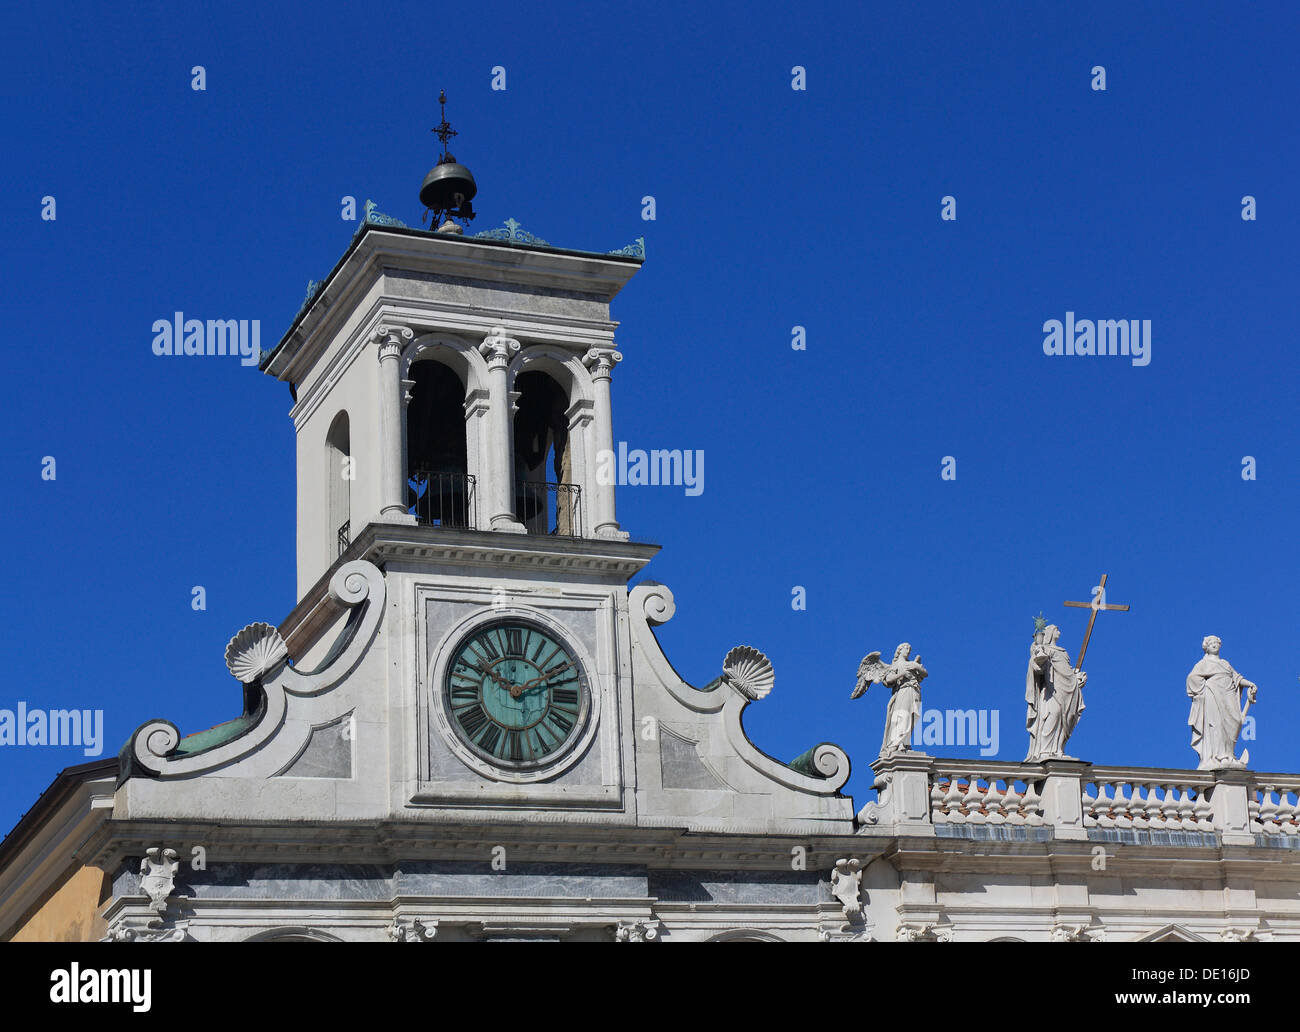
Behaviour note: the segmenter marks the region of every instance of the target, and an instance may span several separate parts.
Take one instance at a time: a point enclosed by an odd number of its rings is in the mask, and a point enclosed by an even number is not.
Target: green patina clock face
[[[475,753],[501,767],[537,767],[567,751],[582,731],[588,709],[589,695],[585,675],[574,653],[553,633],[521,620],[505,620],[474,631],[455,649],[447,671],[444,690],[451,721],[460,737]]]

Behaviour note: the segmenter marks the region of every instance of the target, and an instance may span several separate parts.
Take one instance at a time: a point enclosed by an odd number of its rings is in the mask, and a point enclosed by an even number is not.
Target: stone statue
[[[1034,634],[1026,682],[1027,726],[1030,736],[1030,748],[1025,762],[1036,762],[1046,759],[1071,759],[1064,752],[1064,747],[1075,727],[1084,708],[1081,690],[1088,679],[1085,672],[1072,668],[1067,651],[1057,644],[1060,632],[1055,624],[1047,624]]]
[[[887,665],[882,662],[878,651],[870,653],[861,662],[857,677],[857,685],[850,698],[855,699],[862,695],[872,683],[881,682],[892,691],[887,709],[885,728],[880,756],[884,757],[910,750],[910,741],[914,726],[921,714],[920,682],[928,675],[918,656],[912,660],[910,643],[902,643],[896,649],[892,663]]]
[[[1221,639],[1212,635],[1204,638],[1202,644],[1204,655],[1191,671],[1186,682],[1187,695],[1193,700],[1188,722],[1192,729],[1192,746],[1201,758],[1197,768],[1203,770],[1230,767],[1245,767],[1249,759],[1249,750],[1244,751],[1240,760],[1234,758],[1235,746],[1247,711],[1257,697],[1257,685],[1243,677],[1225,660],[1220,657]],[[1245,705],[1240,704],[1242,689],[1247,692]]]

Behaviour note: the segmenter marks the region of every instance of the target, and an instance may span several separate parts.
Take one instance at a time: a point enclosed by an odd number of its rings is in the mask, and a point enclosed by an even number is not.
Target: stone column
[[[378,345],[379,370],[380,466],[378,522],[414,524],[416,519],[407,512],[403,440],[403,387],[401,379],[401,355],[405,346],[413,340],[414,334],[410,328],[380,324],[370,338]]]
[[[1084,840],[1088,837],[1084,824],[1082,805],[1082,789],[1084,780],[1091,772],[1091,764],[1077,760],[1049,759],[1042,762],[1046,774],[1042,796],[1044,823],[1052,829],[1053,837],[1059,840]]]
[[[603,468],[614,471],[616,480],[617,464],[614,454],[614,440],[612,422],[611,376],[613,366],[622,359],[622,354],[613,348],[593,347],[584,355],[584,363],[590,371],[594,387],[594,443],[596,452],[594,469],[598,472],[586,489],[593,492],[594,536],[606,538],[627,538],[626,534],[620,531],[616,518],[614,483],[603,483],[599,471]]]
[[[516,519],[513,500],[514,474],[512,458],[511,403],[508,393],[508,368],[511,355],[520,349],[519,341],[508,337],[504,326],[495,326],[478,347],[487,362],[489,374],[488,428],[486,454],[482,457],[486,483],[483,494],[487,507],[489,529],[515,533],[525,533],[525,529]]]

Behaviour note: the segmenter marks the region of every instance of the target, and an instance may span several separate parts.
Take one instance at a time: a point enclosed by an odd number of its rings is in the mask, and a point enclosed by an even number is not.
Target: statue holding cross
[[[1081,691],[1088,678],[1082,666],[1097,614],[1102,610],[1128,611],[1129,605],[1108,605],[1105,600],[1106,575],[1102,575],[1091,603],[1065,602],[1065,606],[1092,609],[1077,661],[1072,667],[1066,649],[1057,644],[1060,633],[1059,627],[1047,623],[1041,616],[1035,619],[1035,630],[1026,682],[1027,726],[1030,736],[1030,747],[1025,762],[1037,762],[1047,759],[1070,759],[1064,752],[1064,747],[1076,726],[1084,707]]]

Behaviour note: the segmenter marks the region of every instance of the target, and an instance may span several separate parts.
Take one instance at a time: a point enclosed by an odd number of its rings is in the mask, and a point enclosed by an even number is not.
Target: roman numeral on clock
[[[575,722],[564,711],[553,708],[548,712],[546,719],[550,721],[558,730],[562,738],[567,736],[572,729]]]
[[[487,661],[494,661],[500,658],[500,653],[488,635],[484,635],[477,640],[476,644],[481,648],[485,655]]]
[[[578,690],[575,688],[565,688],[557,687],[552,689],[552,702],[558,705],[577,707],[578,701]]]
[[[507,656],[521,658],[524,656],[523,632],[523,628],[506,628],[504,632],[505,634],[505,651]]]
[[[491,723],[487,730],[479,740],[480,745],[489,752],[495,752],[497,744],[501,736],[501,729],[496,723]],[[510,732],[507,734],[512,734],[515,732]]]
[[[458,718],[465,732],[473,738],[490,720],[479,704],[475,704],[458,713]]]

